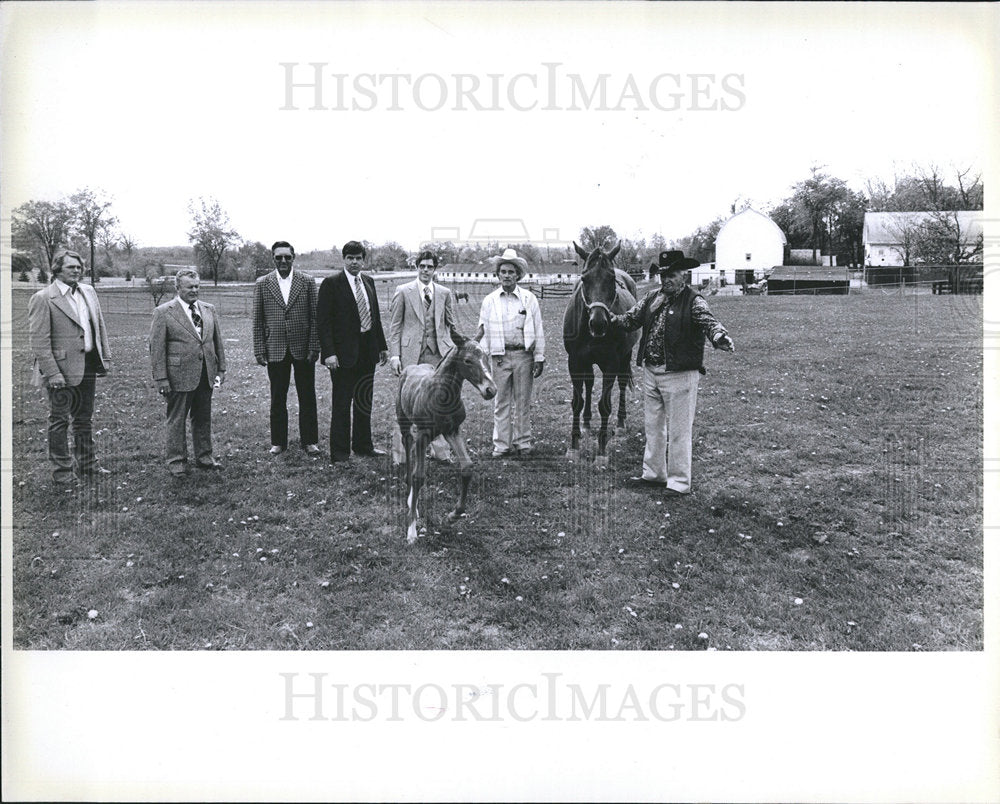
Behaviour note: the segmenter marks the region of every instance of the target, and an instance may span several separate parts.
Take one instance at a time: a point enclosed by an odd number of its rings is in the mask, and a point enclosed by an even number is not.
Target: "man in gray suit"
[[[53,482],[62,485],[74,483],[74,473],[85,480],[111,473],[98,465],[92,431],[92,422],[97,376],[106,376],[110,355],[107,332],[96,293],[93,288],[80,282],[83,271],[83,260],[75,251],[61,250],[55,254],[51,270],[53,283],[33,295],[28,306],[29,341],[34,357],[33,384],[47,390],[50,406],[48,434],[48,455],[53,468]],[[73,458],[68,447],[67,436],[71,419],[73,434]]]
[[[313,278],[293,269],[295,253],[291,244],[285,241],[276,241],[271,248],[276,269],[257,280],[254,291],[253,316],[253,349],[258,364],[267,368],[271,396],[270,415],[271,455],[277,455],[285,451],[288,445],[288,424],[287,397],[290,379],[293,370],[299,410],[299,432],[303,449],[311,456],[319,456],[317,408],[315,388],[315,365],[320,349],[316,323],[317,285]]]
[[[455,329],[454,302],[450,289],[432,281],[439,261],[437,255],[430,251],[423,251],[417,258],[418,275],[416,279],[397,288],[390,304],[390,332],[388,342],[391,369],[398,377],[405,366],[421,363],[437,366],[443,357],[454,345],[452,334]],[[432,458],[451,463],[450,448],[442,435],[430,444]],[[393,428],[392,458],[393,464],[401,464],[405,458],[399,426]]]
[[[158,306],[154,311],[150,334],[150,349],[153,378],[159,392],[167,400],[167,436],[166,457],[168,470],[177,478],[187,474],[186,421],[190,415],[196,466],[203,469],[218,469],[222,466],[214,459],[211,438],[211,408],[213,389],[222,385],[226,370],[223,340],[214,306],[198,300],[200,281],[198,273],[192,269],[182,269],[177,272],[177,296],[172,300]]]

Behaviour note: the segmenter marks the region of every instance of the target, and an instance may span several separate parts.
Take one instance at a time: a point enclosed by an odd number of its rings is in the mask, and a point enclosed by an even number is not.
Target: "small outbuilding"
[[[775,266],[768,279],[767,286],[767,295],[847,295],[849,291],[850,278],[846,268],[810,265]]]

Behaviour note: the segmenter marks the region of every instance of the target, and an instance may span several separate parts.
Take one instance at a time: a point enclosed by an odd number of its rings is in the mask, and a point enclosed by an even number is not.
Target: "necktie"
[[[371,316],[365,296],[362,281],[359,276],[355,278],[355,295],[358,308],[361,325],[361,331],[364,332],[370,329],[372,324]]]
[[[429,288],[424,288],[424,300],[425,310],[429,310],[431,306],[432,302],[431,292],[430,292]]]
[[[199,337],[202,335],[202,328],[203,324],[201,316],[199,315],[193,302],[189,306],[193,323],[198,333]]]

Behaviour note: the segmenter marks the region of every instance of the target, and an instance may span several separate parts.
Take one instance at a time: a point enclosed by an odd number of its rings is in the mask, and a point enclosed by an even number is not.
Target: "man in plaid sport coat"
[[[267,368],[270,387],[270,454],[277,455],[285,451],[288,445],[287,393],[293,371],[299,410],[299,431],[301,442],[308,455],[319,456],[317,406],[315,388],[315,365],[320,349],[316,323],[317,285],[312,277],[293,270],[294,248],[287,241],[277,241],[270,247],[276,270],[258,279],[255,286],[253,312],[253,347],[256,361]]]

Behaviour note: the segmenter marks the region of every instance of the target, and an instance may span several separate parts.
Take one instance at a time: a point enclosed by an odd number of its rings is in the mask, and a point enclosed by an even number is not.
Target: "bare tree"
[[[12,237],[14,247],[29,250],[36,248],[40,251],[43,258],[43,269],[48,269],[51,265],[54,254],[65,242],[69,236],[73,218],[73,211],[66,202],[30,201],[21,205],[12,211]]]
[[[89,188],[84,188],[71,195],[69,201],[74,217],[74,224],[89,246],[91,278],[92,284],[98,281],[95,262],[95,245],[102,230],[106,227],[115,225],[117,221],[110,213],[111,201],[104,197],[102,191],[94,191]]]
[[[222,209],[217,200],[200,198],[189,202],[188,210],[192,220],[192,228],[188,233],[189,240],[194,246],[195,255],[212,276],[214,284],[218,286],[219,268],[228,248],[241,241],[238,233],[232,229],[228,215]]]
[[[119,236],[112,223],[102,227],[98,234],[98,241],[104,251],[107,267],[110,273],[114,274],[114,253],[119,245]]]

